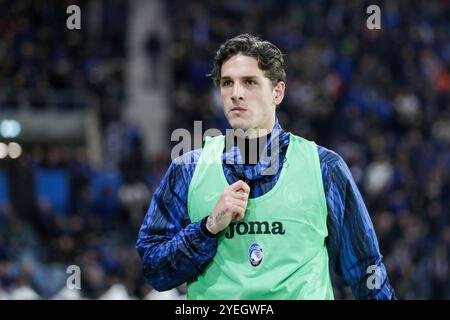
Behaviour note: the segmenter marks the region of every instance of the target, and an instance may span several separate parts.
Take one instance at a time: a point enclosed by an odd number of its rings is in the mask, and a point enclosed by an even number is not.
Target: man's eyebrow
[[[259,77],[255,75],[246,75],[248,76],[243,76],[239,78],[241,79],[245,79],[243,80],[252,79],[256,79]],[[229,76],[223,76],[222,75],[221,80],[230,80],[233,79]]]

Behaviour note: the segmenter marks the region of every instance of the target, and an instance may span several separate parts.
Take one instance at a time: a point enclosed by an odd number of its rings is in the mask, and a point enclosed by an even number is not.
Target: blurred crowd
[[[120,106],[124,93],[123,79],[124,75],[125,41],[127,10],[127,1],[98,1],[96,6],[94,2],[85,0],[73,1],[57,1],[1,0],[0,25],[0,85],[2,89],[0,96],[0,109],[25,108],[66,110],[89,107],[81,97],[86,96],[95,96],[98,100],[102,126],[106,126],[112,121],[120,119]],[[69,31],[66,26],[66,21],[70,15],[66,11],[70,5],[77,5],[85,10],[81,11],[82,30]]]
[[[144,284],[137,254],[134,247],[138,229],[150,198],[149,190],[153,189],[162,168],[143,161],[141,139],[135,129],[120,122],[124,90],[125,37],[128,7],[125,1],[1,1],[0,20],[0,110],[32,108],[36,110],[70,110],[93,106],[79,103],[81,94],[96,97],[106,155],[119,154],[114,166],[95,167],[90,163],[85,146],[75,145],[57,145],[43,142],[35,145],[25,144],[23,155],[18,159],[0,159],[0,299],[30,299],[37,298],[52,299],[144,298],[152,293],[151,287]],[[74,3],[82,8],[82,32],[66,29],[66,8]],[[66,272],[70,265],[79,265],[81,272],[81,290],[67,290],[66,281],[71,274]]]
[[[216,90],[208,77],[215,52],[222,41],[244,32],[260,35],[275,44],[284,52],[287,69],[287,94],[276,114],[283,128],[336,151],[346,160],[362,193],[374,224],[390,280],[400,299],[450,299],[450,79],[449,2],[444,0],[398,2],[394,1],[379,2],[381,9],[381,30],[367,30],[367,1],[306,1],[244,0],[237,2],[221,0],[212,2],[175,0],[164,3],[171,30],[170,43],[153,34],[144,48],[150,56],[167,55],[172,64],[171,119],[168,132],[178,128],[192,129],[195,120],[203,120],[203,128],[227,129]],[[116,167],[98,168],[89,163],[85,148],[46,144],[30,146],[18,160],[0,160],[0,298],[149,298],[184,298],[185,285],[160,296],[143,281],[140,262],[134,247],[138,231],[151,197],[170,161],[170,141],[167,155],[148,160],[143,155],[143,145],[139,130],[121,123],[121,104],[123,97],[127,7],[125,1],[110,1],[102,7],[102,22],[106,27],[98,34],[66,32],[54,25],[65,24],[65,9],[72,1],[0,1],[3,10],[0,14],[0,109],[17,107],[20,89],[31,89],[34,93],[27,103],[37,109],[48,105],[39,98],[43,92],[81,89],[99,97],[104,134],[120,155]],[[68,191],[59,208],[52,201],[53,194],[34,181],[46,178]],[[70,264],[81,267],[81,290],[66,290],[67,268]],[[351,292],[339,276],[333,274],[335,295],[339,299],[352,299]],[[77,108],[68,97],[57,108]],[[89,1],[74,1],[85,6]]]
[[[143,281],[139,258],[134,247],[137,232],[151,196],[149,190],[156,188],[155,184],[160,178],[160,167],[139,166],[140,140],[138,136],[131,140],[124,133],[123,142],[133,147],[133,152],[123,158],[117,170],[98,169],[90,165],[84,148],[80,147],[74,150],[67,147],[48,145],[36,146],[17,160],[5,160],[2,164],[4,180],[9,192],[9,201],[0,201],[0,298],[54,298],[115,299],[144,298],[150,294],[156,294]],[[67,289],[68,267],[73,265],[79,266],[81,271],[80,291]],[[176,291],[176,296],[183,293]]]

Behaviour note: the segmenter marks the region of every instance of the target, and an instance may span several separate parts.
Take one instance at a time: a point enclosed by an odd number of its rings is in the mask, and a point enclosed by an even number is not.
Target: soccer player
[[[374,228],[360,193],[344,160],[334,152],[282,129],[276,117],[276,108],[284,99],[286,77],[282,52],[272,43],[244,33],[223,43],[216,54],[211,75],[214,82],[219,84],[224,113],[232,128],[241,134],[229,134],[206,138],[204,148],[191,151],[173,160],[155,193],[140,230],[136,246],[142,260],[145,279],[158,291],[169,290],[187,281],[188,299],[334,299],[328,262],[351,288],[356,299],[392,299],[396,297],[389,281],[379,248]],[[256,143],[265,152],[257,151],[255,162],[251,163],[246,146]]]

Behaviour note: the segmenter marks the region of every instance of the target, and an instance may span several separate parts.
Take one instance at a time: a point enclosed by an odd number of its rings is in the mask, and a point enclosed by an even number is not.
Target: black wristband
[[[216,235],[212,233],[206,228],[206,224],[208,216],[206,216],[206,217],[202,219],[201,224],[201,229],[203,233],[209,237],[213,238],[217,236]]]

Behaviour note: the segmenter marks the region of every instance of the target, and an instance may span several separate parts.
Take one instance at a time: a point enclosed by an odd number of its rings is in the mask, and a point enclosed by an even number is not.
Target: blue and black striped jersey
[[[195,149],[173,160],[154,194],[140,230],[136,246],[142,261],[145,280],[159,291],[171,289],[197,276],[214,256],[217,249],[217,239],[209,234],[202,225],[202,221],[191,223],[187,211],[187,197],[189,185],[202,149]],[[342,276],[346,284],[350,286],[356,299],[394,299],[395,295],[388,278],[372,222],[361,195],[344,160],[336,153],[318,145],[318,151],[328,212],[327,226],[328,236],[326,242],[331,264],[337,274]],[[285,154],[289,141],[289,133],[281,129],[277,119],[273,133],[268,140],[266,148],[270,149],[274,139],[279,139],[279,169],[274,175],[262,175],[268,163],[260,162],[252,165],[231,163],[224,160],[240,158],[239,148],[235,147],[225,151],[222,156],[224,173],[230,185],[240,179],[246,180],[251,189],[250,197],[254,198],[265,194],[276,184],[285,159]],[[367,279],[372,273],[368,272],[370,266],[376,266],[380,286],[372,290],[367,284]]]

